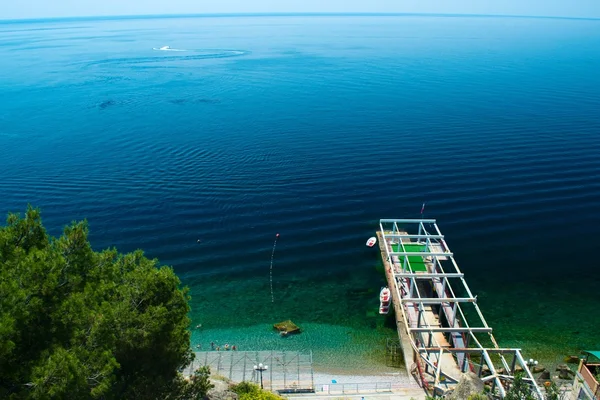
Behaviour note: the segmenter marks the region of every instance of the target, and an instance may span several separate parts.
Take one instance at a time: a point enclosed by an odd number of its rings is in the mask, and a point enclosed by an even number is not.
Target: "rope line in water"
[[[278,232],[275,237],[275,238],[272,251],[270,269],[270,286],[272,301],[273,304],[274,302],[273,282],[273,276],[272,271],[273,273],[273,267],[274,257],[276,246],[277,240],[279,236]]]

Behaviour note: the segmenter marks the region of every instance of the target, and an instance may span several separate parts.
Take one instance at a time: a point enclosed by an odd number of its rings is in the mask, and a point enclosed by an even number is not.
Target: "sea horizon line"
[[[137,14],[115,15],[87,16],[51,17],[0,19],[0,24],[35,23],[82,21],[99,21],[122,20],[147,19],[223,18],[236,18],[245,17],[249,18],[258,17],[435,17],[458,18],[509,18],[542,19],[581,20],[600,21],[600,17],[553,16],[537,15],[488,14],[450,13],[408,13],[358,12],[306,12],[258,13],[201,13],[179,14]]]

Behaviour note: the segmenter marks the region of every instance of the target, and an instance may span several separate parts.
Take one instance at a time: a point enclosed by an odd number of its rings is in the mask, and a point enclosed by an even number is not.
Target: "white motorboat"
[[[391,303],[391,292],[389,288],[387,287],[383,287],[380,292],[380,304],[379,313],[382,314],[388,314]]]
[[[372,247],[376,244],[377,240],[377,238],[376,237],[372,237],[367,240],[366,244],[368,247]]]
[[[159,48],[154,48],[152,49],[158,51],[162,51],[179,52],[185,51],[187,50],[171,48],[170,46],[163,46]]]

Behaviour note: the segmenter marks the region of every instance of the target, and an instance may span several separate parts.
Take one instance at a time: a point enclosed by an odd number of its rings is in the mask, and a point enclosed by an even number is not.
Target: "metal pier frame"
[[[398,326],[399,334],[408,335],[415,357],[415,363],[425,386],[432,385],[442,391],[459,382],[461,374],[470,370],[478,375],[485,382],[490,382],[494,391],[503,398],[516,373],[520,368],[525,374],[525,379],[540,399],[544,398],[519,348],[500,348],[477,303],[477,296],[473,295],[445,240],[434,219],[381,219],[379,225],[380,248],[386,247],[382,254],[391,270],[395,295],[402,313],[403,326]],[[410,258],[421,256],[428,271],[413,270]],[[405,244],[422,244],[424,252],[406,251]],[[399,251],[394,251],[392,244],[397,245]],[[471,357],[478,358],[476,363]]]

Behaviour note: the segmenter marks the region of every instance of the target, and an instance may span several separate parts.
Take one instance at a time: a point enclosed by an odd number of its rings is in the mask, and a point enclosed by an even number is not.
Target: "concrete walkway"
[[[412,399],[417,400],[425,400],[426,398],[424,391],[420,389],[402,389],[400,390],[395,390],[391,393],[355,394],[317,394],[291,395],[283,396],[287,399],[294,400],[313,400],[317,399],[330,400],[410,400]]]

